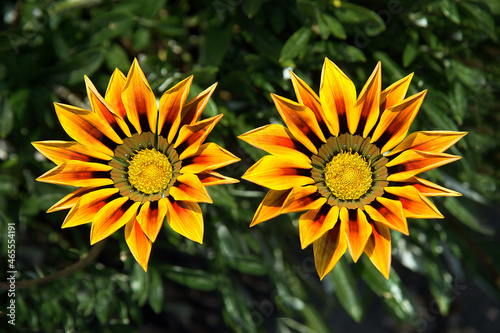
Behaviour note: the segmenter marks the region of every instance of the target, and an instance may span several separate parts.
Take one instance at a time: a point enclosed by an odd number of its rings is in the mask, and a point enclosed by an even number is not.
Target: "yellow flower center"
[[[324,170],[324,177],[326,185],[328,186],[333,195],[342,200],[356,200],[363,196],[370,189],[372,182],[372,173],[370,165],[362,156],[357,153],[347,152],[342,152],[333,157],[333,159],[329,162],[328,162]]]
[[[130,161],[130,165],[128,168],[128,180],[133,187],[142,193],[149,194],[157,193],[166,189],[172,177],[172,166],[167,157],[153,148],[151,149],[145,149],[140,151],[133,156]]]

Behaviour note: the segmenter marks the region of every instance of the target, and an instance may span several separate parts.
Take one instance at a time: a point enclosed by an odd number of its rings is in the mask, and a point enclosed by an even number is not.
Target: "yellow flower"
[[[262,158],[247,171],[242,178],[270,189],[258,208],[250,226],[255,225],[284,213],[306,211],[299,219],[299,232],[302,249],[314,242],[314,254],[317,271],[321,279],[330,271],[347,249],[355,263],[364,252],[383,275],[388,279],[391,262],[391,237],[389,228],[408,235],[407,218],[442,218],[441,214],[427,196],[457,196],[461,194],[419,178],[418,174],[456,160],[461,157],[442,153],[464,136],[466,132],[434,131],[416,132],[406,137],[407,132],[421,105],[426,91],[405,98],[412,74],[381,91],[381,65],[377,65],[358,97],[353,82],[332,62],[325,58],[319,96],[299,78],[292,73],[292,81],[298,102],[275,95],[271,95],[286,127],[276,124],[261,127],[239,136],[242,140],[271,154]]]
[[[202,112],[215,88],[215,84],[186,103],[193,77],[189,77],[164,93],[159,102],[159,109],[154,95],[138,63],[135,59],[126,78],[118,69],[112,75],[104,99],[86,76],[87,92],[92,111],[81,109],[73,106],[55,103],[55,110],[63,128],[74,141],[51,141],[33,142],[34,147],[57,165],[38,179],[43,182],[80,187],[51,207],[48,212],[70,209],[63,223],[62,228],[72,227],[92,222],[91,235],[91,244],[101,241],[125,225],[125,239],[136,260],[146,271],[152,246],[166,216],[168,223],[173,230],[194,241],[202,243],[204,227],[199,202],[212,202],[204,186],[233,183],[238,181],[212,171],[240,160],[236,156],[214,143],[203,143],[222,115],[198,121]]]

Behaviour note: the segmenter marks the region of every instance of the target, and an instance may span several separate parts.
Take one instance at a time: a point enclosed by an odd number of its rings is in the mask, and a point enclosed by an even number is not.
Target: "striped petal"
[[[49,141],[32,142],[32,145],[43,155],[57,165],[60,165],[68,161],[73,160],[88,162],[110,161],[112,157],[92,149],[90,149],[75,141],[59,141],[53,140]]]
[[[467,132],[439,131],[421,131],[419,132],[415,132],[406,137],[403,141],[392,150],[387,156],[391,156],[398,153],[411,149],[421,151],[433,153],[442,153],[452,146],[459,140],[467,134]]]
[[[310,174],[311,165],[300,160],[279,158],[268,154],[261,159],[250,168],[246,172],[241,178],[263,186],[276,190],[282,190],[305,185],[313,184],[314,182]]]
[[[47,213],[49,213],[62,210],[69,209],[74,206],[76,202],[80,199],[80,197],[87,193],[97,190],[99,188],[86,187],[82,187],[84,188],[79,188],[66,196],[59,201],[47,210]]]
[[[402,101],[404,99],[413,76],[413,73],[394,83],[381,92],[380,97],[380,112],[382,113],[386,110]]]
[[[168,142],[172,142],[181,122],[181,111],[187,99],[190,88],[193,80],[193,76],[188,77],[164,93],[160,99],[158,124],[159,132],[163,137],[167,138]]]
[[[406,218],[403,211],[403,207],[400,201],[396,200],[391,200],[383,197],[379,197],[369,205],[365,205],[365,210],[369,217],[373,220],[381,223],[392,229],[402,233],[406,235],[409,235],[408,227]]]
[[[382,114],[372,136],[371,143],[377,143],[377,145],[382,147],[381,153],[384,153],[400,143],[406,135],[410,126],[419,110],[427,91],[425,90],[420,93],[416,94],[385,110]]]
[[[180,171],[182,173],[195,173],[210,171],[239,161],[240,159],[228,151],[216,144],[211,142],[202,144],[194,156],[189,157],[182,161],[182,167]]]
[[[91,227],[91,245],[92,245],[106,238],[129,222],[135,219],[140,203],[138,202],[134,202],[127,197],[119,197],[108,203],[96,214]]]
[[[443,153],[431,153],[413,150],[408,150],[403,152],[395,158],[389,161],[386,165],[389,169],[389,175],[387,180],[392,181],[401,181],[412,177],[418,174],[455,161],[462,157]]]
[[[395,196],[402,204],[405,216],[411,218],[443,218],[443,216],[431,201],[427,198],[422,195],[415,187],[411,186],[404,186],[400,187],[387,187],[383,190]]]
[[[209,195],[204,186],[196,175],[192,174],[183,174],[176,177],[176,182],[170,189],[169,194],[176,200],[182,201],[203,202],[212,203],[212,200]]]
[[[157,125],[158,111],[155,97],[143,72],[138,63],[139,62],[135,58],[128,74],[121,96],[123,104],[127,112],[128,118],[136,130],[139,134],[145,131],[150,131],[157,134]]]
[[[135,259],[141,266],[146,272],[152,247],[152,241],[146,236],[137,220],[132,220],[126,224],[125,231],[125,239],[128,246]]]
[[[298,187],[294,187],[289,195],[283,205],[282,214],[293,212],[298,212],[308,210],[314,210],[318,209],[326,203],[327,199],[319,194],[317,187],[310,185],[312,186]]]
[[[163,198],[158,201],[146,201],[142,206],[136,218],[136,222],[139,223],[141,229],[150,241],[153,242],[155,241],[160,230],[163,224],[163,221],[167,213],[167,198]]]
[[[321,207],[310,211],[300,216],[299,221],[299,233],[302,249],[305,248],[317,240],[334,227],[338,220],[339,210],[337,206],[324,205]]]
[[[182,109],[181,114],[181,118],[180,127],[186,124],[191,124],[197,122],[207,104],[217,85],[217,82],[196,96],[186,103]]]
[[[315,263],[316,269],[321,280],[331,271],[340,258],[345,253],[347,246],[347,238],[342,223],[336,223],[334,227],[326,232],[322,237],[315,241],[313,246]]]
[[[348,242],[347,243],[349,252],[354,262],[357,262],[362,253],[371,234],[372,230],[371,226],[368,222],[366,216],[361,209],[351,210],[347,209],[343,207],[340,212],[340,218],[342,222],[346,225],[345,229],[347,237]]]
[[[356,92],[355,87],[352,81],[332,62],[329,59],[325,58],[321,76],[320,91],[320,100],[332,135],[337,136],[339,131],[344,132],[348,130],[347,121],[347,115],[353,111],[356,100]]]
[[[381,82],[381,64],[379,61],[373,72],[363,88],[357,100],[352,112],[347,112],[347,118],[349,130],[351,134],[358,133],[362,133],[363,137],[367,137],[377,122],[379,117]]]
[[[114,195],[120,191],[116,188],[105,188],[89,192],[81,196],[77,202],[72,207],[65,219],[62,225],[62,228],[67,228],[76,226],[91,222],[99,211],[103,207],[112,200]]]
[[[41,176],[37,178],[38,181],[55,184],[68,185],[80,187],[95,187],[107,185],[112,185],[113,181],[110,177],[109,171],[113,168],[111,166],[99,163],[95,163],[76,161],[68,161],[50,170]]]
[[[391,238],[390,231],[388,227],[380,223],[374,221],[372,225],[372,233],[368,241],[364,250],[370,260],[373,264],[384,276],[387,280],[389,277],[390,270],[391,264]]]
[[[288,128],[278,124],[271,124],[253,130],[239,136],[238,138],[256,147],[264,150],[267,152],[276,156],[305,159],[310,161],[310,158],[305,153],[309,153],[302,144],[294,138]]]
[[[422,195],[426,196],[461,196],[462,194],[458,192],[454,191],[438,185],[427,180],[417,177],[413,177],[402,181],[397,182],[402,186],[411,185],[416,188]]]
[[[219,122],[223,115],[222,114],[209,118],[191,125],[184,125],[180,130],[174,146],[180,154],[179,157],[181,160],[193,155],[197,152],[201,145],[205,140],[217,123]]]
[[[317,154],[317,150],[316,146],[322,142],[327,142],[320,128],[314,112],[309,109],[308,107],[297,103],[293,101],[274,94],[270,94],[273,100],[277,109],[288,128],[294,137],[299,141],[308,149],[315,154]]]
[[[281,214],[282,207],[291,190],[287,189],[288,190],[269,190],[263,200],[260,204],[256,212],[250,225],[252,227],[260,223],[268,220],[277,216]]]
[[[197,176],[205,187],[209,186],[225,184],[230,184],[237,183],[240,181],[239,180],[229,177],[222,175],[221,174],[214,171],[205,171],[207,172],[202,172],[197,174]]]
[[[126,110],[123,104],[122,97],[122,92],[126,82],[126,78],[124,74],[119,70],[115,69],[110,79],[105,95],[105,99],[113,108],[116,114],[120,116],[123,120],[127,120],[128,118]]]
[[[203,241],[203,235],[204,231],[203,220],[200,207],[196,202],[174,201],[168,197],[167,204],[167,222],[173,230],[189,239],[201,244]]]

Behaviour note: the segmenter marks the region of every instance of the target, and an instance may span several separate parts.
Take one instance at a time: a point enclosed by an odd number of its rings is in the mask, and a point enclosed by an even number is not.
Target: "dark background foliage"
[[[499,218],[499,128],[500,53],[499,36],[500,2],[483,0],[354,1],[270,0],[157,1],[55,0],[4,2],[0,27],[0,280],[7,279],[8,223],[15,223],[17,281],[32,280],[27,288],[16,288],[16,327],[7,324],[8,291],[0,290],[0,327],[22,332],[328,332],[358,331],[383,332],[495,332],[500,322],[500,275]],[[264,153],[236,139],[237,134],[280,120],[269,93],[295,98],[287,72],[291,69],[318,92],[321,67],[326,56],[339,65],[354,82],[359,92],[378,61],[382,62],[384,87],[414,71],[409,93],[429,90],[411,130],[458,130],[470,132],[450,152],[464,157],[459,161],[426,174],[426,178],[462,193],[463,197],[434,199],[445,218],[441,220],[409,220],[410,236],[393,233],[393,266],[388,281],[363,257],[354,265],[347,254],[321,283],[315,271],[311,247],[301,251],[297,229],[298,215],[286,215],[252,228],[247,228],[265,190],[244,180],[239,184],[209,188],[214,204],[204,206],[205,236],[203,245],[194,244],[164,227],[153,248],[148,270],[145,274],[129,253],[120,230],[102,245],[102,252],[83,269],[67,274],[62,270],[79,261],[91,250],[87,226],[60,230],[65,212],[46,214],[48,208],[71,190],[67,187],[38,183],[34,179],[54,166],[35,152],[30,141],[68,138],[58,122],[52,103],[56,101],[87,108],[83,75],[88,75],[102,94],[115,67],[126,73],[134,57],[138,58],[157,97],[189,74],[195,74],[192,96],[213,83],[220,83],[203,116],[225,115],[209,137],[242,158],[242,162],[225,168],[223,173],[237,178]],[[38,279],[62,272],[61,276],[43,284]]]

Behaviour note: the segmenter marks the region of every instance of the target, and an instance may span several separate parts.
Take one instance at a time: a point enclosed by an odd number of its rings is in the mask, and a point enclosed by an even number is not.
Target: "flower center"
[[[366,194],[370,188],[372,183],[372,173],[370,165],[361,155],[356,152],[347,152],[343,151],[333,157],[331,161],[326,164],[324,171],[324,179],[326,184],[334,196],[342,200],[356,200]]]
[[[157,193],[166,189],[172,177],[172,166],[167,156],[153,148],[151,149],[145,149],[140,151],[133,156],[129,162],[128,173],[128,179],[131,185],[137,190],[143,193],[148,194]]]

